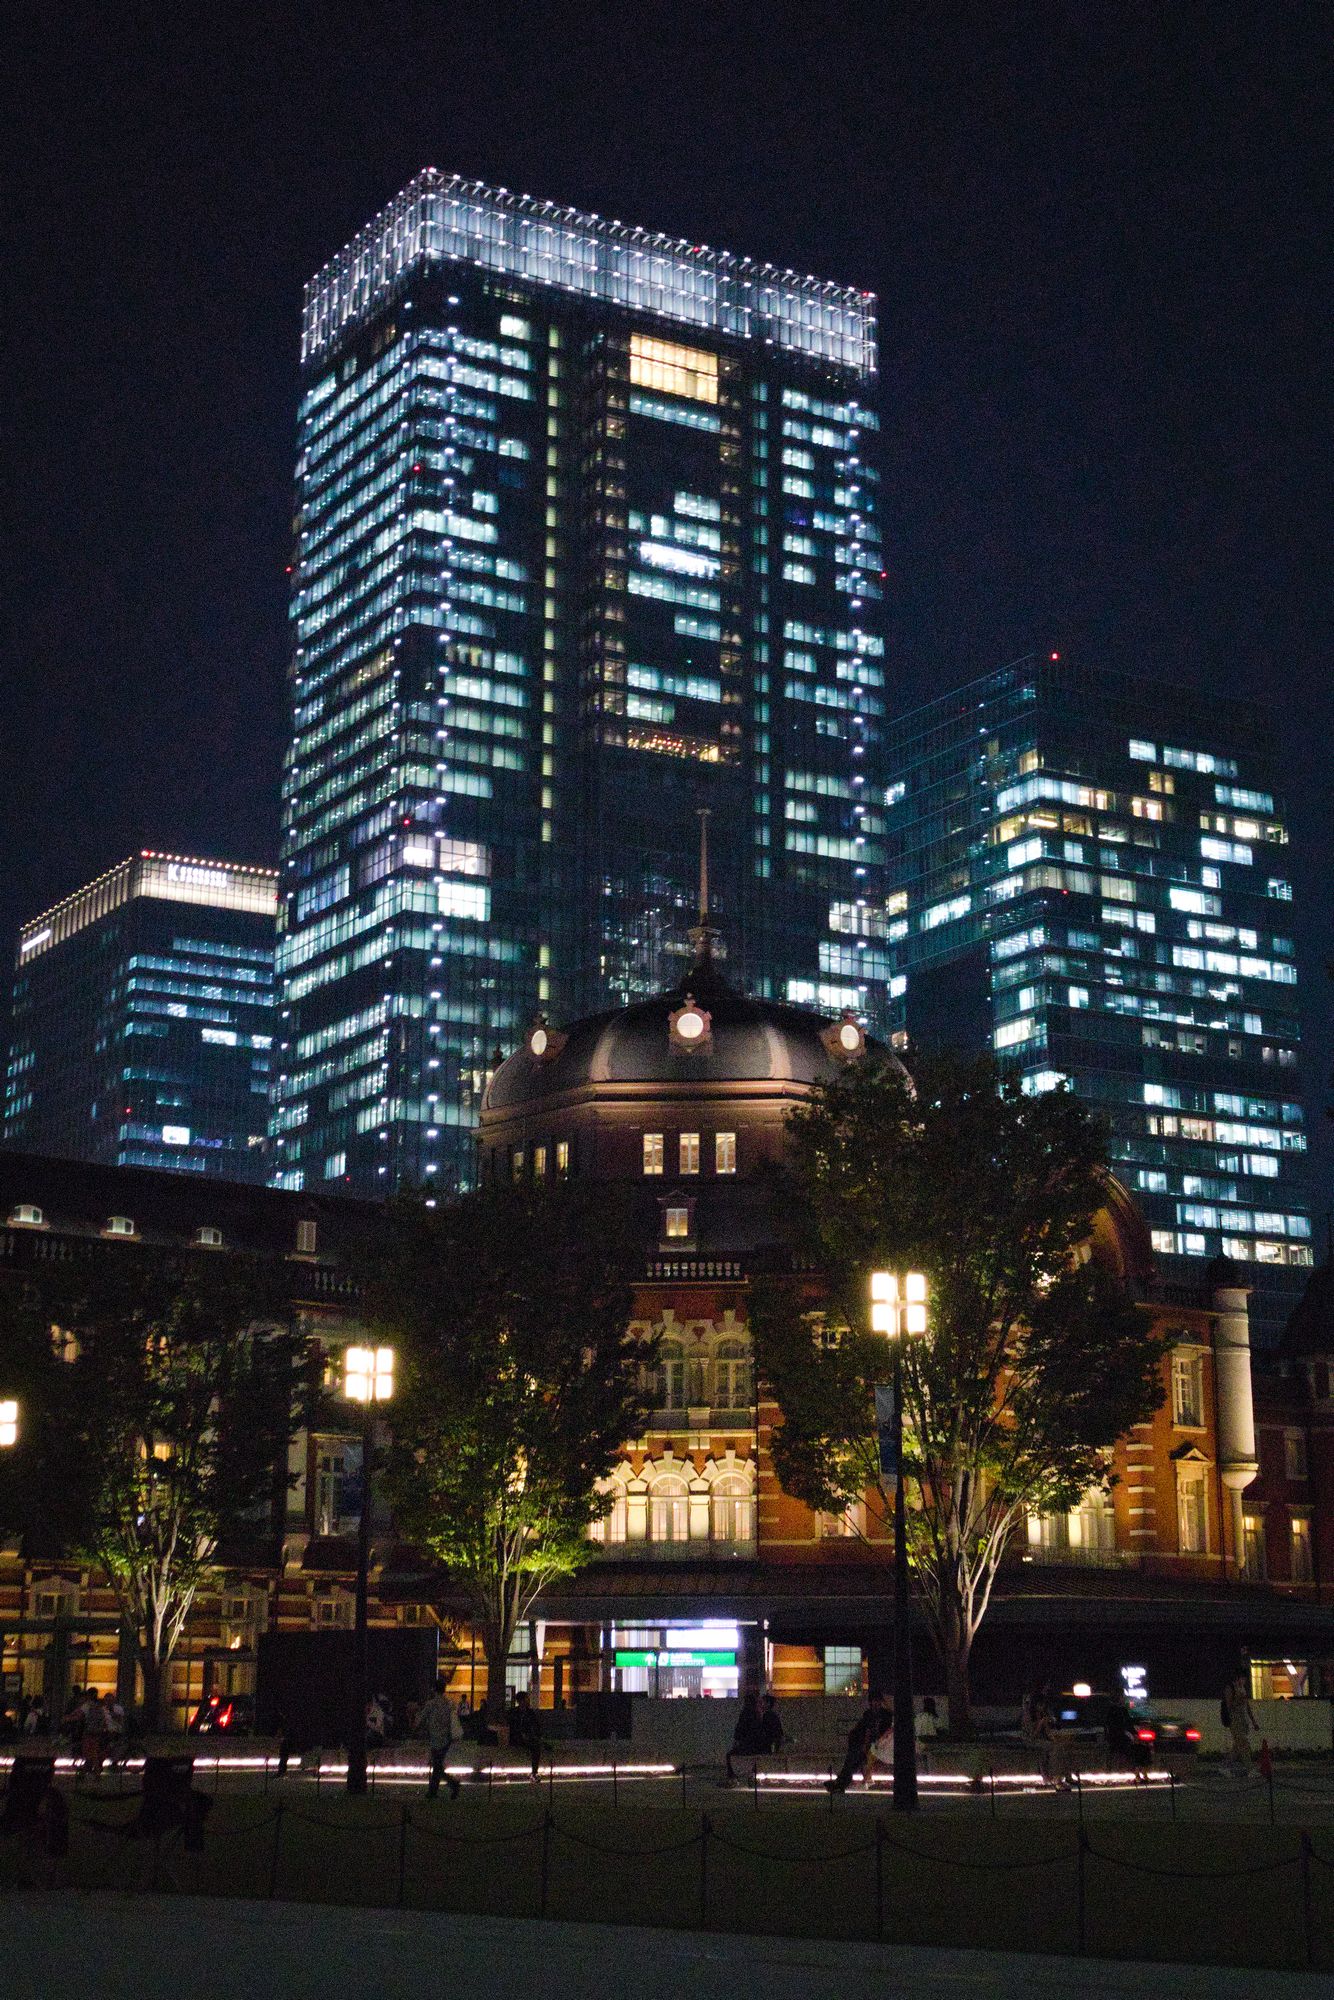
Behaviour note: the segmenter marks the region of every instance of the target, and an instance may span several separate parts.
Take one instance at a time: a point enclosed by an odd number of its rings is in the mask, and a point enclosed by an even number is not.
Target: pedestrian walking
[[[460,1791],[459,1780],[445,1769],[445,1763],[450,1747],[460,1736],[457,1714],[446,1692],[447,1683],[443,1677],[437,1681],[435,1692],[422,1707],[418,1719],[418,1727],[425,1734],[430,1753],[430,1772],[428,1782],[428,1799],[437,1797],[442,1776],[448,1786],[451,1799],[457,1799]]]
[[[508,1719],[510,1745],[526,1750],[530,1757],[532,1779],[536,1783],[542,1745],[540,1720],[525,1691],[521,1690],[515,1693]]]
[[[737,1757],[753,1758],[761,1753],[763,1746],[762,1721],[759,1695],[753,1691],[744,1695],[734,1729],[732,1741],[725,1758],[727,1784],[739,1782],[733,1760]]]
[[[762,1700],[759,1726],[760,1754],[770,1756],[777,1754],[787,1740],[781,1719],[778,1712],[777,1699],[772,1693],[766,1693]]]
[[[825,1789],[831,1793],[845,1793],[858,1770],[865,1771],[871,1756],[872,1746],[881,1740],[892,1727],[892,1716],[880,1691],[871,1691],[867,1707],[847,1737],[847,1753],[836,1777],[827,1782]]]

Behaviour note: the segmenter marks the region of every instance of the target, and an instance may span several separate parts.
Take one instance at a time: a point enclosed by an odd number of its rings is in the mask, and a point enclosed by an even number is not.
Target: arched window
[[[623,1486],[614,1483],[605,1490],[604,1497],[608,1505],[608,1512],[600,1519],[591,1524],[589,1530],[590,1539],[606,1544],[619,1544],[627,1541],[628,1529],[628,1510],[627,1497]]]
[[[753,1402],[752,1368],[746,1344],[739,1340],[727,1340],[719,1344],[716,1355],[714,1407],[721,1410],[736,1411],[749,1409]]]
[[[677,1543],[689,1540],[689,1503],[687,1482],[682,1475],[663,1474],[653,1481],[649,1497],[649,1540],[656,1543]]]
[[[750,1481],[743,1473],[721,1475],[714,1483],[711,1494],[710,1509],[711,1538],[714,1544],[730,1548],[751,1548],[755,1538],[755,1503]]]
[[[685,1362],[681,1342],[665,1340],[660,1344],[656,1366],[655,1407],[661,1410],[678,1410],[685,1408]]]

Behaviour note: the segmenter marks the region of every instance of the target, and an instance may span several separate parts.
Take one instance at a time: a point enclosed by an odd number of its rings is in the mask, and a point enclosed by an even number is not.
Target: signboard
[[[619,1649],[615,1651],[614,1659],[616,1667],[733,1667],[737,1663],[735,1650],[712,1650],[706,1651]]]
[[[889,1386],[877,1386],[874,1391],[875,1411],[879,1445],[879,1463],[882,1476],[897,1481],[899,1467],[898,1462],[896,1414],[893,1388]]]

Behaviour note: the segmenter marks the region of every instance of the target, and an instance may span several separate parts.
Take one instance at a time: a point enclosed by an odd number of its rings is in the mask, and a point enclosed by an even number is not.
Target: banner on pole
[[[883,1477],[896,1481],[899,1473],[899,1463],[895,1400],[893,1386],[877,1386],[874,1391],[875,1410],[878,1438],[880,1471]]]

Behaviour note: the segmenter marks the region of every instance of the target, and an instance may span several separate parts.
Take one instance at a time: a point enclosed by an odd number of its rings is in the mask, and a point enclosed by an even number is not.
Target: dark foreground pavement
[[[61,1892],[12,1894],[3,1901],[5,1939],[0,1984],[5,2000],[47,2000],[71,1992],[121,2000],[338,2000],[419,2000],[442,1993],[480,2000],[581,2000],[625,1986],[647,1985],[684,2000],[885,2000],[1103,2000],[1103,1996],[1152,1995],[1162,2000],[1329,2000],[1329,1976],[737,1936],[278,1903],[267,1904],[188,1897],[128,1897]]]

